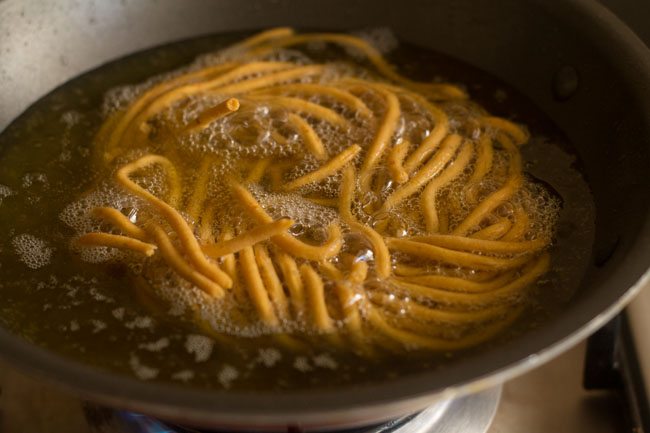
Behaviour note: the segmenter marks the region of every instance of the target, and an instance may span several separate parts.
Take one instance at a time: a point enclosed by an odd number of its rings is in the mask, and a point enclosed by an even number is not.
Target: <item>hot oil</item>
[[[223,329],[246,338],[219,335],[210,328],[197,329],[191,313],[155,296],[145,278],[153,273],[170,300],[179,292],[187,305],[200,300],[170,284],[165,288],[165,273],[159,268],[144,269],[105,259],[129,258],[110,250],[71,251],[68,244],[73,233],[89,229],[87,220],[80,218],[85,209],[107,202],[124,210],[135,223],[141,202],[102,182],[106,173],[94,172],[93,138],[103,119],[103,111],[124,105],[134,96],[135,90],[124,85],[142,82],[153,76],[189,63],[198,55],[241,39],[240,34],[214,36],[168,45],[119,60],[69,82],[34,105],[0,136],[0,224],[7,235],[1,242],[2,272],[0,318],[4,326],[37,344],[89,364],[149,380],[181,382],[200,387],[220,387],[240,389],[296,388],[370,382],[432,368],[443,368],[454,359],[479,352],[538,325],[563,306],[579,283],[590,252],[593,234],[593,205],[588,187],[575,167],[576,161],[562,133],[526,99],[500,81],[453,59],[403,43],[387,56],[405,75],[427,80],[433,77],[465,85],[472,98],[494,115],[512,118],[529,126],[534,138],[523,150],[527,172],[549,186],[562,198],[551,271],[536,285],[527,314],[499,339],[462,353],[431,354],[400,351],[398,357],[363,358],[325,343],[308,352],[292,351],[282,339],[265,335],[262,329]],[[321,241],[324,234],[316,229],[337,218],[335,211],[289,194],[269,192],[268,178],[251,191],[275,218],[290,215],[297,221],[292,233],[307,240]],[[228,162],[243,154],[285,159],[298,144],[288,133],[284,145],[262,132],[259,146],[243,149],[233,145],[225,154],[219,169],[225,173],[232,169]],[[379,176],[376,195],[353,204],[360,216],[363,206],[375,206],[391,189],[389,182]],[[394,235],[417,234],[419,221],[406,219],[390,221]],[[337,178],[308,193],[321,197],[336,197]],[[260,133],[243,124],[238,130],[209,131],[222,137]],[[161,175],[152,170],[148,185],[163,195],[166,191]],[[291,169],[292,178],[314,169],[316,161],[308,161]],[[178,144],[199,155],[204,151],[190,140]],[[387,33],[375,32],[374,39],[390,46],[393,42]],[[199,108],[189,104],[183,112],[190,118]],[[354,253],[363,255],[364,245],[351,243]],[[547,193],[536,200],[559,200]],[[256,119],[268,119],[263,106]],[[406,121],[418,122],[418,113],[412,113]],[[227,218],[237,218],[236,212],[225,210]],[[215,323],[214,313],[202,318]],[[291,55],[300,60],[302,53],[293,50]]]

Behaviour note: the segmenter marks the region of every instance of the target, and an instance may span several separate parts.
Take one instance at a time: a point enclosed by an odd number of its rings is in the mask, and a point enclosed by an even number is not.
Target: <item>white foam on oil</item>
[[[76,201],[67,205],[59,215],[60,220],[73,229],[77,236],[87,233],[107,231],[105,225],[91,214],[94,209],[100,207],[110,207],[127,212],[129,210],[142,208],[142,201],[131,195],[127,194],[115,185],[111,183],[103,183],[95,190],[83,196]],[[71,247],[79,253],[82,260],[92,263],[99,263],[127,258],[129,255],[117,249],[100,246],[96,247],[78,248],[72,242]]]
[[[16,253],[25,265],[32,269],[38,269],[47,265],[50,263],[53,251],[46,241],[29,234],[22,234],[12,238],[12,244]]]
[[[332,370],[336,370],[338,368],[338,364],[336,360],[329,354],[324,353],[314,356],[312,359],[314,365],[319,367]]]
[[[145,350],[153,352],[158,352],[170,346],[170,342],[169,338],[164,337],[154,342],[140,344],[138,347]]]
[[[233,381],[235,381],[239,376],[239,371],[232,366],[225,364],[221,369],[218,374],[218,379],[221,385],[226,389],[231,387]]]
[[[393,31],[387,27],[379,27],[356,32],[354,35],[359,37],[367,42],[382,54],[386,54],[398,48],[399,42]]]
[[[93,328],[93,333],[98,333],[107,328],[107,324],[103,321],[95,319],[91,320],[91,322]]]
[[[89,293],[93,299],[99,302],[112,303],[116,302],[115,301],[114,299],[102,293],[96,287],[92,287],[89,289]]]
[[[120,321],[121,321],[125,318],[124,317],[126,311],[124,307],[118,307],[120,308],[113,309],[111,312],[114,318]]]
[[[182,370],[172,374],[171,377],[173,380],[177,380],[182,382],[186,382],[194,378],[195,377],[195,373],[193,371],[189,370]]]
[[[45,187],[49,184],[47,177],[44,173],[28,173],[23,176],[22,181],[22,188],[29,188],[36,184],[40,184]]]
[[[185,346],[186,351],[193,355],[195,362],[204,362],[208,360],[211,356],[214,345],[214,341],[208,337],[201,335],[191,334],[186,337]]]
[[[1,205],[4,199],[12,196],[16,195],[15,191],[14,191],[6,185],[0,184],[0,205]]]
[[[66,128],[70,128],[76,125],[80,122],[82,118],[82,114],[75,110],[67,111],[61,115],[60,121],[64,124]]]
[[[149,380],[153,379],[157,377],[159,373],[159,369],[144,365],[137,356],[132,354],[129,360],[129,365],[136,377],[142,380]]]
[[[257,361],[266,367],[272,367],[278,363],[282,359],[282,355],[280,351],[274,348],[262,348],[258,350],[258,356]]]
[[[124,323],[124,326],[129,329],[151,329],[154,325],[154,321],[151,317],[145,316],[137,316],[132,320],[128,322]]]
[[[305,373],[313,370],[313,368],[310,362],[309,363],[309,359],[303,356],[299,356],[294,359],[293,366],[295,369],[301,372]]]

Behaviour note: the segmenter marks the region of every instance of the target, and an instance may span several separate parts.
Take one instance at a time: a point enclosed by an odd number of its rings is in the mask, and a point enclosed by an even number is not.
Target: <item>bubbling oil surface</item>
[[[526,171],[552,187],[562,200],[558,216],[560,201],[533,179],[528,185],[529,206],[558,219],[558,232],[552,252],[553,268],[537,283],[527,304],[530,311],[499,339],[462,353],[425,354],[416,352],[370,358],[323,345],[305,353],[290,352],[265,335],[262,328],[227,327],[218,330],[240,338],[233,344],[202,334],[184,314],[183,308],[160,315],[160,301],[137,287],[130,275],[144,272],[137,263],[125,266],[128,256],[113,249],[82,249],[73,253],[68,246],[73,235],[103,229],[96,221],[86,217],[90,208],[107,205],[126,210],[130,221],[137,222],[142,201],[105,182],[105,173],[97,172],[93,138],[106,113],[122,108],[145,88],[160,80],[160,73],[189,63],[194,57],[240,39],[242,35],[223,35],[182,42],[140,53],[102,67],[69,82],[34,105],[0,136],[0,216],[8,239],[1,241],[2,269],[0,322],[12,331],[40,345],[90,364],[135,376],[144,380],[175,381],[197,386],[245,389],[310,387],[369,382],[431,368],[441,368],[458,357],[477,353],[537,325],[567,302],[580,281],[589,256],[593,234],[593,202],[563,136],[545,116],[512,89],[481,72],[446,57],[405,44],[398,45],[388,32],[365,33],[388,52],[388,57],[406,75],[428,80],[431,76],[466,85],[471,97],[493,113],[527,124],[534,137],[523,150],[527,166]],[[315,240],[322,236],[317,229],[337,220],[337,212],[291,194],[271,192],[264,183],[250,188],[254,196],[276,218],[290,215],[296,222],[293,234]],[[268,136],[261,136],[246,148],[233,144],[220,149],[223,163],[215,168],[225,175],[241,157],[286,157],[297,151],[299,140],[291,135],[282,147]],[[178,144],[189,152],[204,153],[211,142],[227,142],[231,136],[249,133],[247,124],[222,124],[206,132],[215,140],[199,140],[189,134]],[[200,302],[190,291],[178,291],[178,283],[154,268],[155,279],[163,294],[172,305],[187,305]],[[322,125],[316,132],[329,139],[331,155],[343,150],[354,130],[346,137]],[[164,197],[166,185],[162,174],[152,169],[144,179],[146,188]],[[302,192],[332,198],[338,195],[337,178]],[[175,121],[186,122],[204,109],[206,101],[189,101]],[[306,160],[289,171],[288,177],[293,179],[315,169],[316,161]],[[273,121],[263,104],[251,116],[251,121],[263,127]],[[310,57],[300,50],[287,50],[277,59],[306,63]],[[405,219],[402,225],[394,228],[397,237],[404,229],[415,235],[422,231],[418,221]],[[404,116],[412,130],[426,135],[426,126],[418,127],[421,117],[415,111]],[[361,124],[353,138],[361,144],[369,139]],[[197,65],[215,62],[210,53],[197,61]],[[204,313],[213,319],[219,312],[208,308]],[[539,233],[553,224],[541,224]],[[495,167],[506,163],[497,157]],[[229,324],[215,321],[217,327]],[[345,64],[339,73],[347,73]],[[171,111],[166,116],[179,115]]]

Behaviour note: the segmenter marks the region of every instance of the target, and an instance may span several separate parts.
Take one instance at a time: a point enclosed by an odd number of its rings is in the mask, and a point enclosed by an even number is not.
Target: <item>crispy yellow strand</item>
[[[180,178],[175,166],[171,162],[169,159],[161,156],[148,154],[126,166],[124,166],[119,170],[123,170],[128,166],[133,166],[137,163],[138,167],[131,170],[129,174],[152,165],[160,165],[163,169],[167,178],[167,182],[169,190],[167,197],[167,200],[171,206],[179,206],[182,196],[182,188]],[[117,175],[118,184],[122,182]],[[137,184],[129,180],[129,182],[137,186]],[[130,191],[130,186],[122,185],[127,187]]]
[[[140,240],[125,236],[105,233],[94,232],[82,235],[75,239],[75,243],[82,246],[103,246],[134,251],[148,256],[152,256],[157,248],[156,245],[144,242]]]
[[[220,94],[238,94],[245,93],[293,80],[299,79],[303,79],[310,76],[321,74],[323,70],[323,66],[319,65],[307,65],[277,72],[250,79],[220,87],[210,91]]]
[[[373,176],[373,180],[371,189],[377,197],[381,196],[383,191],[386,187],[387,183],[389,179],[389,173],[384,169],[380,169],[382,170],[377,170],[376,174]]]
[[[475,308],[478,306],[489,305],[507,300],[520,295],[521,290],[529,286],[548,270],[550,262],[549,255],[545,253],[532,263],[524,270],[520,276],[499,288],[487,292],[469,293],[456,292],[434,288],[418,284],[406,282],[398,279],[391,280],[395,287],[403,290],[411,296],[445,305],[455,305],[467,308]]]
[[[272,108],[282,108],[286,110],[294,111],[308,115],[320,120],[327,122],[344,130],[348,130],[350,126],[349,122],[343,117],[334,111],[328,108],[322,106],[299,98],[279,96],[268,97],[258,96],[249,96],[248,99],[262,103],[267,104]]]
[[[387,166],[393,180],[398,184],[402,184],[408,180],[408,174],[402,165],[404,159],[410,147],[410,143],[408,140],[404,140],[392,148],[387,160]]]
[[[294,255],[299,257],[317,261],[324,260],[336,256],[339,252],[342,246],[342,234],[340,228],[337,223],[332,223],[328,228],[328,239],[323,245],[317,246],[310,245],[303,242],[286,233],[274,236],[271,239],[275,244]],[[231,189],[234,196],[249,214],[259,223],[270,223],[272,219],[250,193],[246,188],[235,182],[231,182]]]
[[[224,51],[244,51],[276,39],[288,37],[294,35],[294,29],[287,27],[278,27],[261,32],[233,45]]]
[[[513,241],[522,239],[529,229],[530,219],[528,215],[525,211],[521,205],[516,205],[514,211],[514,222],[511,227],[511,228],[503,237],[503,241]]]
[[[386,245],[382,236],[369,226],[358,223],[352,214],[351,209],[351,205],[354,193],[355,183],[355,171],[352,166],[348,166],[344,171],[341,186],[341,194],[339,212],[345,222],[349,225],[351,229],[360,233],[371,243],[375,260],[377,275],[382,278],[388,278],[391,273],[391,260],[390,253]]]
[[[507,218],[500,218],[497,222],[478,231],[469,236],[472,238],[491,240],[497,240],[505,235],[509,231],[512,226],[511,221]]]
[[[473,171],[466,183],[466,199],[470,204],[474,204],[478,199],[476,186],[480,185],[480,183],[490,171],[492,167],[494,156],[494,152],[492,142],[492,138],[485,134],[483,134],[480,139],[477,148],[477,153]]]
[[[407,86],[426,92],[433,97],[442,99],[465,98],[466,94],[458,87],[446,84],[422,83],[413,81],[406,78],[397,73],[385,60],[379,51],[362,39],[357,37],[342,34],[326,33],[315,33],[313,34],[307,34],[291,36],[281,39],[277,39],[272,42],[271,48],[266,50],[266,52],[275,49],[279,47],[284,47],[312,42],[328,42],[350,47],[361,51],[376,68],[383,75],[392,80]],[[256,54],[265,52],[264,50],[259,50]]]
[[[342,280],[345,278],[343,272],[340,270],[333,264],[327,261],[323,261],[319,263],[319,267],[330,279],[335,280]]]
[[[349,147],[331,159],[316,170],[306,174],[285,184],[283,189],[286,191],[290,191],[312,183],[320,181],[334,174],[346,165],[352,161],[361,150],[360,146],[355,144]]]
[[[289,308],[282,284],[278,276],[273,263],[264,244],[258,244],[253,247],[257,264],[263,281],[267,289],[268,294],[280,320],[288,320],[289,316]]]
[[[335,284],[335,291],[342,308],[344,319],[344,323],[353,341],[357,347],[363,346],[365,352],[368,350],[365,346],[363,331],[363,320],[359,310],[359,305],[363,296],[359,293],[355,293],[351,286],[355,284],[359,285],[365,280],[368,269],[366,262],[354,262],[349,281],[341,280],[337,280]]]
[[[195,120],[186,127],[185,132],[192,133],[207,128],[210,124],[219,119],[235,112],[239,110],[240,104],[239,100],[235,98],[230,98],[200,113]]]
[[[436,351],[446,351],[457,350],[476,345],[492,338],[513,322],[521,313],[521,309],[514,309],[507,313],[507,316],[502,320],[481,328],[473,334],[454,340],[448,340],[439,338],[424,336],[399,329],[389,324],[382,315],[382,314],[375,309],[370,309],[368,316],[370,322],[377,331],[400,345],[409,349],[426,349]]]
[[[373,116],[372,112],[361,99],[342,89],[326,85],[309,83],[293,83],[291,84],[281,85],[258,91],[264,94],[281,95],[296,94],[319,95],[329,97],[337,102],[347,106],[351,110],[365,118],[369,118]]]
[[[508,179],[500,189],[491,194],[475,207],[472,211],[451,233],[462,236],[474,229],[496,208],[514,195],[521,185],[523,181],[521,170],[521,155],[511,140],[501,135],[499,139],[509,155]]]
[[[464,278],[452,277],[440,275],[423,275],[395,278],[398,280],[422,285],[442,290],[469,293],[478,293],[491,291],[500,288],[513,279],[514,275],[513,272],[506,272],[492,279],[485,281],[471,281]]]
[[[286,146],[288,142],[288,139],[283,135],[279,133],[276,129],[272,129],[270,134],[272,139],[278,144],[282,146]]]
[[[183,278],[196,286],[208,294],[214,297],[222,297],[224,292],[221,286],[195,270],[190,266],[176,249],[168,236],[162,228],[156,224],[152,224],[150,228],[152,235],[157,243],[163,258],[170,267]]]
[[[326,306],[324,294],[324,288],[322,280],[316,271],[308,264],[305,263],[300,266],[300,272],[305,284],[307,294],[307,298],[315,325],[321,332],[333,332],[335,328]]]
[[[521,145],[527,142],[529,138],[528,132],[518,125],[508,120],[499,117],[487,116],[480,119],[481,123],[490,127],[504,132],[511,137],[516,145]]]
[[[281,251],[277,251],[274,255],[279,266],[290,295],[290,300],[295,317],[299,319],[305,316],[305,299],[303,282],[297,265],[294,259],[289,255]]]
[[[363,261],[359,261],[355,260],[352,264],[351,269],[349,276],[349,279],[352,283],[361,284],[366,280],[368,272],[368,264]]]
[[[386,107],[384,115],[376,132],[372,142],[367,150],[359,173],[362,191],[370,191],[371,174],[382,157],[394,134],[401,114],[398,97],[393,93],[378,86],[371,86],[373,90],[379,93],[384,100]]]
[[[243,65],[231,65],[227,68],[225,68],[226,72],[206,81],[196,82],[179,86],[159,95],[150,102],[148,106],[140,111],[131,121],[122,134],[118,135],[112,134],[108,149],[114,149],[118,143],[127,143],[135,138],[134,134],[147,132],[147,129],[143,127],[148,120],[179,101],[201,93],[249,75],[276,71],[281,69],[285,69],[292,66],[290,63],[278,62],[255,62]],[[113,157],[116,155],[108,155]]]
[[[199,271],[223,287],[232,287],[232,281],[229,276],[225,273],[215,264],[208,261],[201,250],[200,246],[191,229],[187,223],[179,213],[172,207],[138,185],[130,179],[130,175],[134,172],[153,164],[172,165],[166,158],[156,155],[147,155],[131,163],[124,166],[117,171],[116,178],[123,186],[138,196],[146,200],[160,212],[177,233],[180,241],[193,266]]]
[[[436,150],[442,141],[447,136],[449,129],[449,123],[447,115],[439,108],[435,105],[431,103],[420,95],[409,92],[404,92],[407,97],[423,107],[432,119],[434,124],[431,132],[422,142],[406,159],[404,163],[404,168],[410,175],[421,165],[424,160]]]
[[[201,217],[200,225],[198,229],[198,237],[201,243],[205,243],[214,242],[214,235],[213,231],[214,225],[214,221],[216,213],[216,209],[218,205],[215,201],[211,201],[206,207]]]
[[[122,231],[127,236],[143,241],[147,240],[147,235],[145,231],[130,221],[128,217],[116,209],[108,207],[99,207],[92,210],[93,215],[113,225]]]
[[[438,232],[441,233],[448,233],[449,229],[449,217],[450,213],[448,209],[446,209],[443,205],[438,211]]]
[[[416,266],[407,265],[402,263],[396,263],[393,269],[395,274],[399,276],[406,276],[423,275],[431,273],[427,268]]]
[[[342,309],[344,317],[344,323],[348,331],[357,344],[363,341],[362,320],[357,304],[356,296],[352,290],[345,281],[338,280],[335,284],[335,291]]]
[[[394,271],[395,275],[402,277],[432,275],[435,271],[425,266],[425,267],[408,265],[403,263],[396,263],[394,266]],[[480,271],[474,270],[470,273],[464,272],[462,274],[462,278],[469,281],[486,281],[492,278],[500,272],[496,271]]]
[[[246,247],[238,253],[242,269],[243,279],[245,280],[250,298],[258,314],[264,323],[271,326],[277,326],[279,322],[274,310],[267,291],[265,287],[255,259],[255,254],[252,247]]]
[[[438,213],[436,205],[436,198],[439,191],[463,173],[469,164],[473,154],[471,144],[465,143],[462,147],[458,155],[441,174],[430,181],[424,190],[420,198],[422,211],[426,227],[428,232],[433,233],[439,231],[439,222]]]
[[[205,156],[202,160],[198,170],[198,175],[186,207],[186,212],[194,222],[197,222],[199,218],[207,195],[208,195],[207,190],[212,174],[211,168],[215,161],[212,157]]]
[[[471,335],[476,332],[481,332],[483,326],[489,326],[495,324],[494,319],[481,322],[476,322],[474,327],[459,323],[451,325],[456,329],[450,331],[450,326],[446,324],[442,326],[423,321],[421,319],[406,315],[389,307],[379,312],[383,318],[393,327],[402,331],[416,334],[426,338],[435,339],[439,339],[443,341],[453,341],[459,339],[463,335]],[[506,310],[501,318],[508,315],[508,310]],[[513,307],[519,309],[519,306]]]
[[[385,308],[417,319],[424,322],[432,322],[449,325],[471,325],[494,319],[504,315],[504,313],[512,306],[508,305],[499,305],[479,310],[463,311],[454,311],[442,310],[429,307],[413,302],[403,300],[385,293],[376,291],[370,291],[369,296],[372,301],[377,303]]]
[[[356,219],[351,212],[351,208],[355,193],[356,183],[355,170],[352,165],[347,165],[343,171],[343,175],[341,185],[339,208],[339,213],[344,221],[356,221]]]
[[[310,153],[315,156],[318,160],[322,161],[327,158],[327,152],[322,142],[317,134],[308,122],[301,117],[293,113],[289,113],[287,116],[287,121],[295,127],[302,137],[305,144]]]
[[[111,116],[108,121],[103,124],[97,136],[99,142],[106,141],[104,151],[105,152],[104,159],[109,163],[116,155],[116,149],[121,142],[124,134],[130,125],[138,123],[135,119],[139,116],[146,107],[164,94],[177,87],[197,79],[203,79],[212,77],[230,69],[235,66],[233,62],[209,67],[188,73],[165,81],[151,88],[145,92],[129,106],[123,114],[118,114]]]
[[[388,278],[391,273],[391,258],[389,250],[384,241],[383,237],[370,227],[356,222],[349,222],[350,228],[354,231],[361,233],[371,244],[375,261],[375,267],[377,274],[380,278]]]
[[[271,162],[271,158],[264,158],[256,161],[246,177],[246,181],[252,183],[256,183],[260,182],[263,177],[267,169]]]
[[[237,252],[247,247],[251,247],[272,237],[285,232],[290,227],[296,223],[292,220],[288,219],[282,219],[258,226],[231,239],[214,244],[208,244],[201,247],[204,253],[213,258],[217,258]]]
[[[387,197],[379,212],[386,212],[417,191],[439,173],[451,159],[456,152],[462,141],[461,137],[455,134],[451,134],[443,142],[439,151],[406,183],[401,186]]]
[[[521,256],[510,258],[505,258],[486,256],[453,250],[421,242],[398,238],[387,238],[386,242],[389,248],[393,250],[419,257],[466,268],[484,270],[499,270],[512,269],[520,266],[530,259],[526,256]]]
[[[477,252],[491,254],[519,254],[536,252],[545,247],[549,244],[549,240],[544,238],[539,238],[534,240],[517,242],[488,240],[478,239],[461,236],[437,234],[432,234],[424,236],[415,236],[408,239],[455,250]]]
[[[222,256],[223,260],[224,269],[229,275],[235,282],[237,278],[237,273],[236,262],[234,253],[230,253]],[[222,237],[221,235],[222,242],[226,242],[232,239],[232,234],[231,230],[227,229],[222,231]]]

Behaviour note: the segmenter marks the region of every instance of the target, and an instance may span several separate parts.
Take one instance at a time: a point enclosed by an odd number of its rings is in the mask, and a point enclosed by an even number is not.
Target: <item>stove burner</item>
[[[475,394],[448,401],[441,402],[430,407],[419,413],[401,418],[377,425],[345,430],[339,430],[335,433],[485,433],[491,423],[501,396],[501,388],[499,387]],[[88,405],[85,408],[87,420],[91,426],[91,433],[232,433],[224,430],[206,430],[186,427],[166,422],[137,413]],[[289,427],[281,433],[301,433],[302,429]],[[246,433],[256,433],[251,430]]]
[[[116,417],[121,417],[130,428],[126,432],[133,433],[230,433],[224,430],[212,430],[196,429],[185,427],[170,423],[166,423],[137,413],[120,411],[116,413]],[[419,414],[416,414],[403,417],[380,424],[352,429],[338,430],[334,433],[389,433],[398,432],[401,427],[406,425]],[[303,429],[288,427],[285,433],[302,433]],[[251,431],[247,433],[255,433]]]

